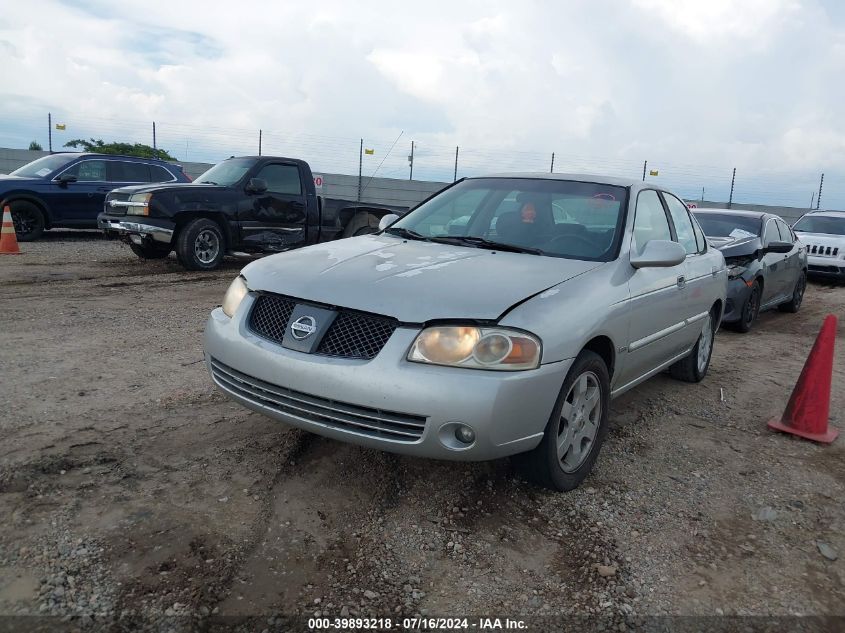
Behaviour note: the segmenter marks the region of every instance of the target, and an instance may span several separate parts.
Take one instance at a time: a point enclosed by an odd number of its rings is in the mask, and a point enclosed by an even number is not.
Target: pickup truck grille
[[[839,253],[839,248],[835,247],[818,245],[808,245],[808,254],[820,256],[829,256],[836,257]]]
[[[341,402],[301,392],[266,382],[238,371],[211,357],[210,362],[212,377],[221,388],[241,398],[270,409],[278,413],[310,423],[361,435],[400,442],[416,442],[423,436],[427,418],[420,415],[400,413]]]
[[[398,321],[387,317],[340,309],[334,321],[325,334],[316,351],[320,355],[344,358],[370,360],[380,352],[398,325]],[[256,300],[248,320],[250,330],[262,337],[277,343],[282,343],[292,313],[297,303],[306,303],[282,295],[262,294]]]
[[[112,201],[125,202],[129,200],[130,194],[115,193],[113,192],[108,194],[104,204],[104,212],[109,215],[126,215],[126,207],[121,206],[115,207],[110,204]]]

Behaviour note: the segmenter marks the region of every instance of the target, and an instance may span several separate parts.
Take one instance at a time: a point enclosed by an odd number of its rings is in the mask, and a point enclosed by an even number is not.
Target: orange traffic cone
[[[7,204],[3,209],[2,224],[0,228],[0,254],[19,254],[20,252],[17,241],[10,209]]]
[[[818,336],[799,377],[782,418],[768,422],[769,428],[803,437],[817,442],[830,443],[838,437],[838,430],[828,426],[832,375],[837,319],[832,313],[826,317]]]

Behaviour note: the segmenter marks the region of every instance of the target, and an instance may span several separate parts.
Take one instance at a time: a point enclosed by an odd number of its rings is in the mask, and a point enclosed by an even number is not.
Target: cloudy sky
[[[835,0],[609,0],[366,2],[247,2],[65,1],[6,2],[0,27],[0,146],[24,147],[34,138],[47,148],[47,112],[68,129],[54,132],[54,150],[71,137],[86,136],[151,143],[151,121],[157,121],[157,143],[182,160],[213,161],[233,154],[256,153],[260,128],[264,152],[305,157],[323,171],[357,172],[359,138],[376,151],[365,159],[364,172],[407,178],[410,141],[415,141],[415,176],[451,180],[456,146],[460,146],[459,175],[505,169],[548,170],[555,151],[555,170],[598,171],[638,175],[644,160],[685,197],[727,198],[732,167],[738,168],[735,200],[807,205],[825,171],[824,203],[845,205],[845,3]]]

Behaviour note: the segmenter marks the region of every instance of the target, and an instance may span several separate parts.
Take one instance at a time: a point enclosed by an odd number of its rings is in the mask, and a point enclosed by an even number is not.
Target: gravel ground
[[[366,450],[300,432],[243,409],[215,391],[201,361],[204,320],[242,264],[232,262],[213,274],[185,273],[174,261],[140,262],[124,246],[84,233],[59,231],[40,243],[22,245],[23,256],[0,258],[0,518],[0,615],[61,615],[65,624],[84,628],[115,621],[125,628],[207,630],[216,617],[229,616],[228,625],[258,631],[294,625],[296,616],[588,616],[608,629],[636,628],[641,616],[788,615],[845,616],[845,451],[842,439],[827,447],[768,432],[765,421],[781,413],[825,313],[843,314],[845,287],[812,283],[800,314],[765,313],[750,335],[719,332],[708,379],[696,386],[659,376],[613,403],[611,431],[595,471],[580,490],[558,495],[523,482],[508,460],[478,464],[440,463]],[[832,423],[845,427],[845,365],[839,352],[834,369]],[[33,625],[37,618],[22,618],[8,631]],[[821,619],[818,631],[844,624]]]

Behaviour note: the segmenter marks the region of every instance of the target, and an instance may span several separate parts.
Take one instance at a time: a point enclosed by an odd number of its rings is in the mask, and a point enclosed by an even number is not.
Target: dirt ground
[[[719,331],[709,376],[695,386],[659,376],[612,403],[612,429],[594,472],[582,488],[567,494],[554,494],[522,481],[508,460],[477,464],[441,463],[361,449],[294,430],[242,408],[216,392],[202,362],[202,333],[206,317],[242,265],[233,261],[215,273],[185,273],[174,260],[139,262],[125,246],[83,233],[64,232],[22,247],[22,256],[0,256],[0,615],[68,615],[81,626],[114,618],[138,627],[169,618],[201,631],[208,616],[258,616],[256,632],[296,616],[595,616],[608,627],[623,630],[640,616],[789,615],[845,615],[845,436],[826,447],[768,431],[765,422],[781,413],[825,314],[840,316],[833,383],[832,424],[845,428],[845,286],[811,283],[799,315],[767,312],[749,335]]]

